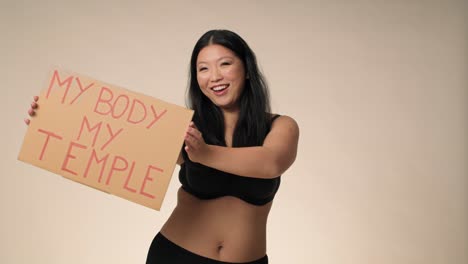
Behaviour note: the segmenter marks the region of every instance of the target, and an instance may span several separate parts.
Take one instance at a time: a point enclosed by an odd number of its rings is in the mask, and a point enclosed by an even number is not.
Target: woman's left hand
[[[197,128],[193,122],[191,122],[185,136],[185,151],[187,152],[189,159],[193,162],[201,163],[202,160],[208,156],[209,152],[209,145],[205,143],[204,138],[203,140],[202,134]]]

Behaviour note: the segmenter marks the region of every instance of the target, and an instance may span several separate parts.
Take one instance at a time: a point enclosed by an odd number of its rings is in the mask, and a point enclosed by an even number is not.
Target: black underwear
[[[155,237],[150,247],[147,258],[146,264],[214,264],[268,264],[268,259],[267,255],[257,260],[249,262],[238,263],[226,262],[216,260],[198,255],[183,248],[172,242],[160,233],[158,233]]]

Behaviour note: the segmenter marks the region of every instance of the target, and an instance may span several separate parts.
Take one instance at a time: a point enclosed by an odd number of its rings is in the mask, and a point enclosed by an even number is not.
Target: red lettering
[[[160,114],[158,115],[155,110],[153,106],[154,105],[151,105],[151,109],[153,113],[154,119],[146,128],[148,129],[163,116],[167,111],[166,109]]]
[[[109,143],[110,145],[110,142],[114,140],[117,135],[118,135],[122,132],[123,128],[119,129],[114,135],[111,128],[109,124],[106,124],[106,126],[108,130],[111,137],[101,148],[101,150],[104,150],[105,146],[106,148]]]
[[[76,159],[76,156],[72,155],[71,152],[74,146],[82,149],[86,149],[87,147],[78,143],[76,143],[72,141],[73,142],[70,142],[68,150],[61,168],[64,171],[66,171],[74,175],[77,175],[77,173],[67,168],[68,162],[71,159]]]
[[[126,159],[122,157],[118,156],[115,156],[110,170],[106,181],[106,185],[109,185],[109,183],[111,179],[114,172],[115,171],[125,171],[128,167],[128,163]],[[116,165],[118,160],[122,161],[125,164],[124,167],[117,167]]]
[[[79,78],[80,77],[76,77],[75,79],[78,84],[80,91],[80,93],[71,101],[70,105],[74,103],[75,101],[76,100],[85,92],[95,84],[93,83],[89,84],[88,86],[83,89],[83,87]]]
[[[144,191],[146,184],[147,181],[153,181],[154,179],[155,178],[151,178],[150,175],[151,170],[155,170],[161,172],[163,172],[163,170],[157,167],[150,165],[149,165],[144,179],[142,185],[140,189],[140,194],[141,194],[148,197],[152,199],[156,198],[155,197],[154,195],[147,193]]]
[[[140,100],[136,99],[134,99],[131,106],[129,115],[127,119],[128,122],[135,124],[137,124],[141,122],[145,119],[147,115],[147,111],[145,105]],[[140,106],[140,109],[144,110],[144,115],[140,118],[142,119],[136,120],[132,120],[132,118],[136,104],[137,102]]]
[[[116,119],[118,119],[124,115],[127,110],[129,105],[129,99],[127,95],[119,95],[114,102],[112,110],[113,110],[111,114],[112,114],[112,118],[113,117]],[[127,99],[126,100],[124,104],[124,107],[121,113],[119,114],[115,114],[115,113],[117,110],[117,106],[119,106],[119,104],[118,103],[121,98]]]
[[[93,160],[95,160],[97,165],[98,165],[102,162],[104,163],[102,164],[99,176],[99,180],[97,181],[101,182],[102,177],[107,160],[109,156],[109,154],[105,155],[102,159],[98,159],[95,149],[92,149],[92,152],[90,157],[88,161],[88,163],[83,176],[86,178],[89,172],[90,167]]]
[[[136,189],[131,188],[128,186],[131,178],[133,174],[133,172],[135,165],[135,161],[133,161],[128,176],[127,174],[127,178],[125,184],[124,183],[124,188],[134,193],[136,193]]]
[[[95,113],[103,115],[107,115],[111,114],[114,119],[119,119],[123,116],[127,114],[126,121],[133,124],[138,124],[146,120],[148,114],[147,107],[141,100],[135,99],[130,99],[128,95],[122,94],[118,95],[113,102],[114,94],[110,89],[106,87],[102,87],[97,101],[94,110]],[[149,105],[153,115],[153,120],[145,127],[149,129],[160,119],[167,113],[167,109],[160,111],[158,115],[153,105]],[[140,111],[136,111],[137,106],[138,107]],[[143,113],[141,114],[138,117],[138,113]],[[130,100],[132,101],[130,106]]]
[[[60,79],[59,74],[57,70],[54,70],[54,72],[47,91],[46,98],[48,98],[50,94],[52,88],[55,82],[58,82],[58,85],[61,87],[66,84],[66,89],[62,98],[62,102],[61,103],[63,104],[70,88],[71,83],[73,79],[73,76],[70,76],[67,78],[62,82]]]
[[[47,136],[44,144],[39,157],[39,160],[42,160],[46,149],[48,145],[50,137],[56,138],[61,140],[64,139],[60,136],[52,132],[41,129],[38,129],[38,132],[46,134]]]
[[[98,123],[93,127],[91,127],[89,122],[86,116],[84,116],[81,125],[79,133],[77,137],[77,141],[79,141],[84,127],[86,125],[88,132],[90,132],[90,134],[93,130],[97,129],[96,133],[94,135],[93,144],[92,142],[92,147],[94,147],[97,139],[97,137],[100,131],[102,123],[102,121]]]
[[[110,89],[106,87],[102,87],[97,101],[94,110],[94,112],[102,115],[106,115],[110,113],[113,110],[110,101],[111,101],[113,97],[113,93]],[[98,110],[99,106],[103,104],[107,104],[108,106],[108,110],[105,112]],[[104,99],[104,92],[105,92],[111,97],[107,99]]]

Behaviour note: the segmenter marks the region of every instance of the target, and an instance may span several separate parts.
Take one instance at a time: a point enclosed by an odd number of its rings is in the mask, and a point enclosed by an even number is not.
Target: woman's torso
[[[260,200],[253,204],[236,197],[228,195],[213,199],[201,199],[189,193],[182,186],[178,191],[177,206],[161,230],[163,235],[176,244],[196,254],[213,259],[226,262],[248,262],[262,258],[266,253],[266,227],[268,215],[272,205],[272,200],[279,186],[279,179],[275,179],[273,184],[266,184],[272,188],[270,197],[265,201]],[[227,146],[232,147],[232,131],[226,132],[225,139]],[[255,188],[265,187],[263,182],[260,186],[257,179],[250,182],[241,184],[251,184]],[[276,118],[280,115],[272,115],[272,123]],[[195,172],[206,173],[204,170]],[[184,155],[186,162],[188,157]]]
[[[246,262],[258,259],[266,255],[266,226],[268,214],[271,208],[272,202],[259,206],[250,204],[235,197],[229,196],[224,196],[219,198],[206,200],[201,200],[190,194],[181,188],[178,190],[178,201],[176,207],[166,223],[162,228],[161,233],[173,242],[186,249],[196,254],[213,259],[228,262]]]

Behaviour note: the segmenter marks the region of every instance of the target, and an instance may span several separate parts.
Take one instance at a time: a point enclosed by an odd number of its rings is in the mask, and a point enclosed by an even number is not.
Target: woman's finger
[[[189,128],[187,131],[188,134],[193,137],[197,139],[201,139],[202,137],[201,138],[201,133],[197,130],[193,128]]]
[[[189,140],[185,140],[185,146],[186,144],[185,149],[187,152],[188,152],[192,151],[194,148],[190,141]]]
[[[34,96],[33,98],[35,102],[37,102],[39,98],[39,96]]]
[[[30,120],[26,118],[25,117],[24,121],[26,125],[29,125],[30,124]]]
[[[193,149],[197,149],[199,147],[201,143],[201,139],[197,138],[197,137],[190,134],[188,134],[187,139],[187,140],[192,148]]]
[[[192,138],[193,138],[190,134],[186,133],[184,140],[186,144],[192,144]]]
[[[194,128],[198,130],[198,129],[194,122],[192,120],[192,123],[191,121],[189,126]]]
[[[194,130],[195,128],[195,133],[196,133],[198,138],[201,139],[202,139],[202,134],[195,126]]]
[[[38,105],[36,102],[32,102],[31,105],[32,108],[35,109],[39,106]]]
[[[33,109],[31,107],[28,111],[28,114],[31,116],[33,116],[35,113]]]
[[[194,146],[198,143],[199,139],[196,136],[195,134],[195,136],[190,134],[188,134],[187,140],[189,141],[192,146]]]

